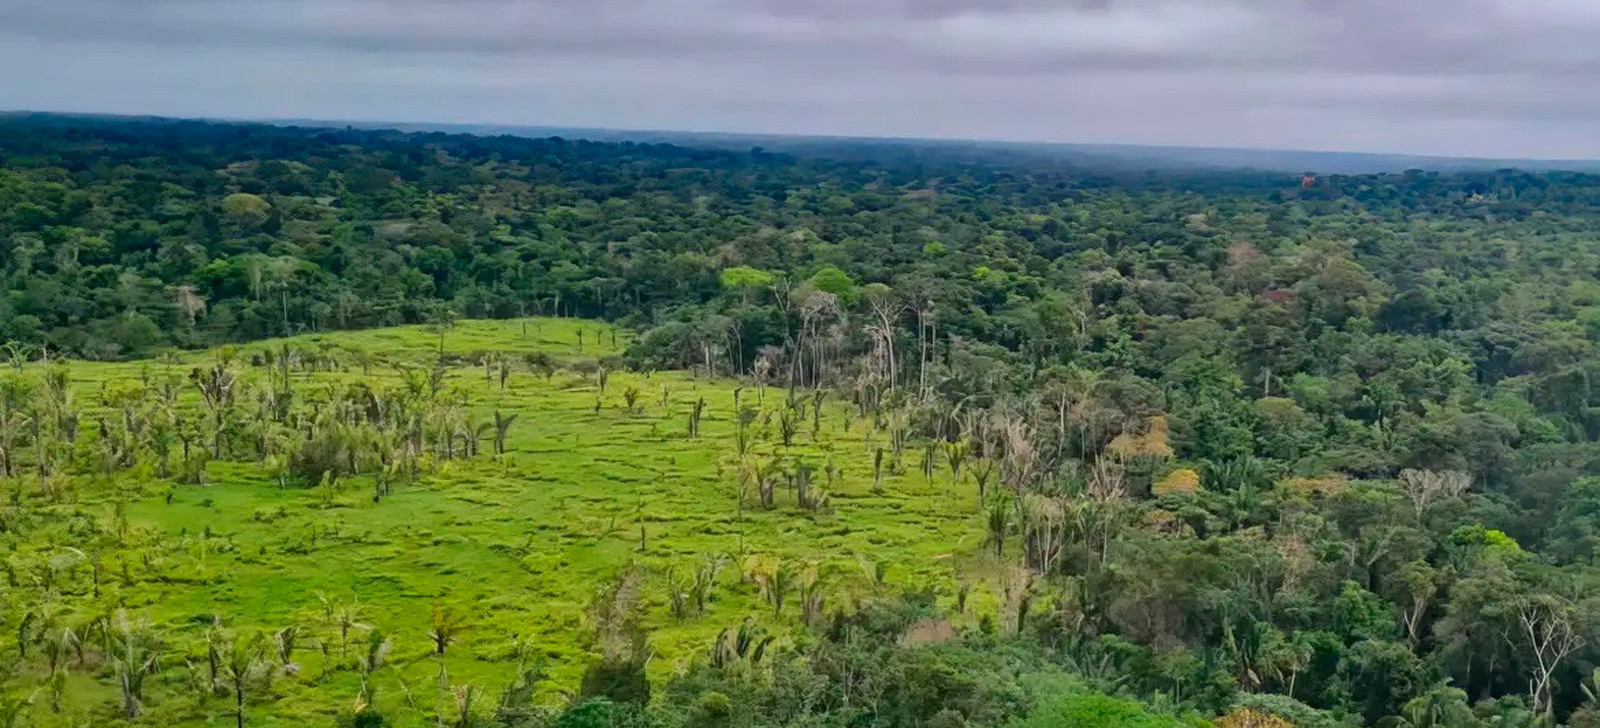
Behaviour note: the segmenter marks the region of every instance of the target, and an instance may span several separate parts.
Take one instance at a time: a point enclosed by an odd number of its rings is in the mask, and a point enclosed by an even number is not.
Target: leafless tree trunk
[[[1459,497],[1466,493],[1471,483],[1471,474],[1459,471],[1433,471],[1414,469],[1405,469],[1400,472],[1398,482],[1402,490],[1412,502],[1417,517],[1420,518],[1430,505],[1441,500]]]
[[[1552,595],[1541,595],[1524,600],[1516,612],[1516,627],[1519,633],[1515,639],[1509,633],[1504,636],[1514,647],[1525,647],[1531,654],[1533,664],[1529,680],[1529,688],[1535,712],[1549,719],[1553,712],[1552,679],[1560,664],[1583,645],[1584,639],[1575,630],[1569,605]],[[1519,640],[1526,640],[1526,645],[1518,645]]]

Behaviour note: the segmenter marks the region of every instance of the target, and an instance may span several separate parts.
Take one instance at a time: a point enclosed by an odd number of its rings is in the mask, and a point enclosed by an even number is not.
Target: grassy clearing
[[[971,482],[953,483],[945,468],[926,480],[909,449],[904,468],[874,487],[874,450],[887,444],[841,402],[825,407],[815,436],[808,421],[789,449],[780,447],[777,418],[764,416],[748,426],[755,454],[804,456],[815,468],[830,505],[819,513],[801,509],[780,489],[775,510],[737,501],[735,382],[700,380],[687,373],[610,373],[604,386],[580,364],[545,376],[518,364],[501,390],[496,372],[465,362],[450,369],[448,386],[459,387],[476,417],[515,412],[505,456],[438,462],[421,480],[374,504],[362,477],[349,478],[338,488],[281,488],[261,463],[212,462],[206,485],[176,485],[151,477],[149,465],[110,478],[78,474],[59,495],[47,497],[36,479],[15,477],[0,550],[16,585],[4,596],[7,625],[0,649],[16,657],[18,620],[30,609],[66,626],[120,609],[157,627],[169,645],[167,665],[152,677],[143,724],[189,727],[232,719],[229,698],[206,699],[187,683],[204,657],[204,633],[215,615],[235,631],[302,625],[299,676],[282,677],[249,711],[253,726],[325,725],[357,696],[360,678],[349,666],[369,628],[392,635],[395,651],[372,679],[379,703],[393,716],[428,725],[440,699],[428,624],[435,605],[465,615],[470,628],[443,660],[451,682],[497,691],[520,663],[546,661],[552,693],[571,688],[590,658],[584,611],[599,584],[631,561],[647,568],[653,672],[664,675],[702,654],[719,630],[754,616],[781,632],[799,616],[795,599],[777,616],[742,575],[742,566],[758,560],[818,565],[830,607],[879,588],[935,587],[952,600],[957,580],[980,571],[984,529]],[[294,386],[303,393],[363,382],[375,387],[399,385],[401,368],[426,366],[436,358],[437,330],[407,328],[298,337],[287,342],[298,350],[327,352],[338,364],[335,371],[297,372]],[[451,359],[481,352],[545,352],[568,362],[615,354],[623,339],[601,323],[533,318],[525,321],[463,321],[443,335]],[[42,727],[111,722],[119,696],[107,670],[91,657],[70,672],[59,715],[41,689],[29,714]],[[187,355],[160,362],[68,365],[87,428],[106,410],[99,394],[104,385],[186,372],[211,355]],[[669,613],[666,573],[671,568],[691,570],[716,553],[728,556],[707,612],[679,620]],[[11,691],[32,692],[45,681],[36,654],[17,663]],[[741,404],[776,410],[785,393],[746,386]],[[269,342],[239,348],[239,367],[247,377],[266,376],[249,358],[282,345]],[[115,546],[85,544],[83,523],[128,534]],[[702,397],[707,404],[698,439],[688,437],[689,412]],[[325,603],[354,614],[347,641]],[[371,355],[365,375],[352,351]],[[638,391],[632,411],[623,402],[629,389]],[[874,584],[877,565],[883,565],[886,584]],[[185,402],[198,398],[186,381]]]

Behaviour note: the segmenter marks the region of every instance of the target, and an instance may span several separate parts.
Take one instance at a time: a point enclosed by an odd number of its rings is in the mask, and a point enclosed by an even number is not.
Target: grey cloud
[[[1600,3],[1580,0],[0,0],[0,106],[93,106],[108,100],[137,111],[226,115],[310,115],[423,120],[693,127],[798,132],[891,134],[1270,146],[1293,145],[1455,153],[1600,156],[1600,144],[1584,127],[1600,113]],[[240,78],[249,80],[234,96],[201,95],[186,89],[223,88]]]
[[[777,62],[843,58],[914,69],[933,64],[953,72],[1050,73],[1074,70],[1225,69],[1243,71],[1310,69],[1412,73],[1496,73],[1519,69],[1544,72],[1593,70],[1600,62],[1600,16],[1575,10],[1575,1],[1526,0],[1528,5],[1551,5],[1547,15],[1506,9],[1513,0],[1346,0],[1336,3],[1308,0],[820,0],[805,2],[769,0],[82,0],[13,0],[13,8],[0,11],[0,33],[66,41],[346,48],[370,52],[452,52],[538,56],[566,53],[584,54],[737,56]]]

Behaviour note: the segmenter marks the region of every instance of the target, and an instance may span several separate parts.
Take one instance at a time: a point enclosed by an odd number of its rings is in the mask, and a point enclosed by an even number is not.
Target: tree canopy
[[[583,697],[553,725],[619,725],[630,701],[671,705],[681,725],[1191,725],[1203,713],[1222,725],[1480,725],[1595,724],[1600,526],[1600,269],[1600,175],[1511,171],[1307,176],[1249,172],[1142,172],[1081,168],[1047,157],[859,142],[804,155],[664,145],[179,122],[16,116],[0,119],[0,336],[11,359],[120,359],[305,332],[427,322],[443,342],[455,319],[558,315],[610,320],[637,333],[622,359],[584,363],[603,394],[609,368],[684,369],[757,389],[785,389],[783,406],[722,414],[782,441],[820,430],[830,393],[886,443],[873,454],[878,473],[921,463],[925,479],[974,485],[995,568],[1009,580],[987,625],[928,648],[909,636],[940,631],[941,601],[908,594],[805,620],[813,635],[771,659],[765,682],[746,682],[724,650],[652,694],[635,644],[586,678]],[[781,479],[807,512],[827,510],[813,488],[826,466],[777,461],[733,466],[768,508]],[[329,429],[307,436],[283,471],[327,476],[356,458]],[[803,573],[759,573],[774,612],[807,610]],[[223,364],[193,376],[214,411],[230,387]],[[119,641],[125,681],[142,677],[143,642],[131,631]],[[1071,673],[1073,687],[1040,693],[1024,680]],[[266,649],[235,643],[248,678]],[[60,419],[46,434],[71,444],[79,423]],[[237,678],[238,721],[253,681]],[[66,406],[19,390],[13,400]],[[455,430],[447,432],[444,460],[457,455]],[[687,426],[698,437],[703,398]]]

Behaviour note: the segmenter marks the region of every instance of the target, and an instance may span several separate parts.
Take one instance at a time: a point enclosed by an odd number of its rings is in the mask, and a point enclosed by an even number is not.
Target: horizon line
[[[1579,164],[1600,167],[1600,157],[1509,157],[1448,155],[1393,151],[1215,145],[1195,145],[1118,141],[1057,141],[945,136],[880,136],[876,135],[694,129],[648,128],[478,121],[411,121],[391,119],[352,119],[305,117],[272,117],[196,116],[107,111],[18,109],[0,109],[0,117],[22,115],[173,121],[301,127],[310,128],[365,127],[370,131],[388,130],[406,132],[401,126],[428,128],[443,133],[452,128],[486,127],[513,130],[548,130],[603,133],[613,135],[648,134],[738,138],[774,138],[799,141],[809,140],[943,144],[1000,145],[1026,147],[1054,147],[1083,150],[1162,150],[1224,153],[1333,155],[1371,158],[1375,160],[1407,160],[1468,163],[1529,163],[1541,165]],[[463,130],[455,133],[473,134]]]

